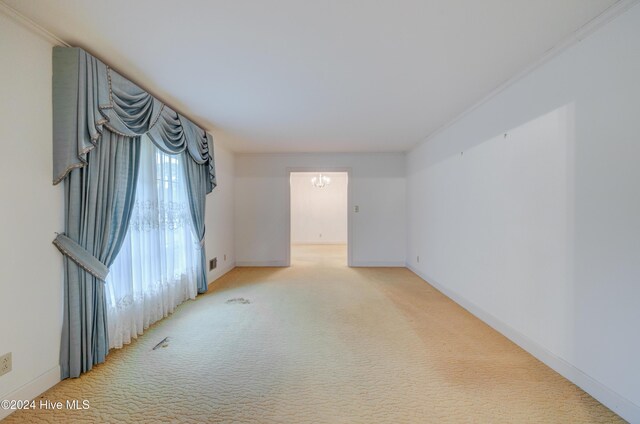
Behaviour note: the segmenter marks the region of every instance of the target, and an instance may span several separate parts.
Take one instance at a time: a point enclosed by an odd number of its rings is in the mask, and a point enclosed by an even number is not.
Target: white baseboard
[[[405,262],[401,261],[354,261],[349,265],[352,267],[404,267],[406,266]],[[238,267],[288,267],[289,265],[284,261],[237,261],[235,265]]]
[[[640,423],[640,407],[582,371],[570,363],[556,355],[539,344],[455,292],[448,289],[444,286],[410,265],[406,264],[407,268],[448,297],[478,318],[509,339],[567,379],[572,382],[623,418],[631,423]]]
[[[289,265],[284,261],[279,261],[237,261],[236,264],[237,267],[288,267]]]
[[[0,400],[30,400],[34,399],[61,381],[60,374],[60,366],[55,366],[30,382],[25,384],[16,390],[1,398]],[[0,408],[0,421],[15,411],[13,410],[7,410]]]
[[[295,246],[300,246],[319,245],[334,245],[347,246],[347,243],[344,241],[311,241],[307,242],[293,242],[292,245]]]
[[[405,267],[407,263],[400,261],[353,261],[350,265],[352,267]]]

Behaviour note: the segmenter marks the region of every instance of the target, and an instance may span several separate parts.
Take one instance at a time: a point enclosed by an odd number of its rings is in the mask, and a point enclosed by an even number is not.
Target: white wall
[[[205,225],[206,229],[205,237],[207,258],[212,259],[217,257],[217,268],[208,272],[208,279],[210,283],[235,267],[234,217],[234,195],[235,191],[234,182],[234,155],[225,145],[225,140],[218,137],[214,130],[214,154],[216,170],[217,187],[207,196]]]
[[[291,240],[293,244],[346,244],[348,239],[347,234],[347,191],[348,177],[347,173],[329,172],[321,174],[330,178],[330,184],[320,188],[313,186],[310,181],[314,177],[318,177],[319,173],[301,172],[293,172],[291,176]]]
[[[0,211],[0,271],[0,355],[9,352],[13,353],[13,371],[0,377],[0,399],[18,398],[27,399],[37,395],[59,381],[59,350],[62,319],[62,257],[51,242],[57,232],[63,231],[63,192],[61,186],[52,187],[52,75],[51,50],[53,45],[14,22],[0,11],[0,143],[2,150],[0,157],[0,191],[2,195]],[[0,419],[10,411],[0,409]]]
[[[236,154],[236,197],[235,222],[236,260],[239,265],[283,266],[287,264],[287,254],[289,246],[289,168],[312,168],[327,171],[338,168],[350,168],[349,183],[352,206],[358,205],[361,211],[356,214],[350,206],[351,223],[351,237],[350,244],[352,264],[356,266],[378,265],[403,266],[405,262],[406,235],[405,158],[404,153],[381,153],[353,154]]]
[[[419,274],[632,422],[640,422],[640,147],[640,6],[635,7],[518,81],[412,151],[408,156],[408,264]]]
[[[62,284],[62,257],[52,243],[55,233],[64,231],[62,185],[52,186],[52,43],[11,19],[0,9],[0,141],[3,153],[0,157],[0,191],[3,197],[0,212],[1,245],[0,266],[3,275],[0,281],[0,355],[12,351],[13,371],[0,377],[0,399],[32,399],[60,380],[59,356],[63,301]],[[234,203],[234,156],[224,145],[224,140],[215,140],[218,187],[207,198],[207,254],[209,258],[218,257],[218,267],[208,275],[211,282],[235,266],[233,213]],[[11,412],[0,409],[0,420]]]

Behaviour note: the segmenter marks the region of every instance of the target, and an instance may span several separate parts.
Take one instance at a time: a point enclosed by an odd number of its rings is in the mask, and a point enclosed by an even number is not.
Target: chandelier
[[[331,180],[329,177],[320,173],[318,176],[314,176],[311,180],[311,183],[314,187],[319,188],[323,188],[328,185],[330,184]]]

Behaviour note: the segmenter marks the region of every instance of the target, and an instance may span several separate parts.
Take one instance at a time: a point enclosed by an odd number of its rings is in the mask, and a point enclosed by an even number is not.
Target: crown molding
[[[0,12],[4,14],[33,33],[56,45],[70,47],[72,46],[63,40],[25,16],[1,0],[0,1]]]
[[[478,108],[511,86],[574,45],[581,41],[606,24],[633,7],[638,4],[640,0],[619,0],[598,15],[577,29],[563,40],[543,53],[541,57],[507,80],[496,87],[478,101],[452,119],[443,124],[438,127],[406,151],[411,152],[423,144],[428,142]]]

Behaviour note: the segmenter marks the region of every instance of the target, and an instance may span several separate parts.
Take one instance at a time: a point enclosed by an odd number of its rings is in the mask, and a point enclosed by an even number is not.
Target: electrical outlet
[[[419,263],[420,262],[420,258],[418,255],[416,258],[416,262]]]
[[[227,255],[225,253],[224,255],[224,261],[228,260],[227,259]]]
[[[209,262],[209,271],[210,271],[216,268],[217,266],[217,257],[212,259]]]
[[[0,357],[0,376],[9,373],[12,369],[12,356],[11,352],[8,353]]]

